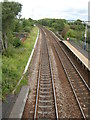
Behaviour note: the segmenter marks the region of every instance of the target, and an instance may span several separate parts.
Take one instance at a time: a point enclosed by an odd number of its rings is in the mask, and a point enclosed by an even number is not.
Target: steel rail
[[[72,64],[76,71],[79,75],[82,80],[89,91],[90,91],[90,89],[88,85],[78,70],[74,64],[65,51],[61,46],[60,43],[59,45],[69,60],[71,64]]]
[[[46,41],[46,46],[47,46],[47,52],[48,52],[48,60],[49,60],[50,75],[51,75],[52,87],[53,87],[53,96],[54,96],[54,101],[55,103],[54,104],[55,104],[55,114],[56,114],[56,118],[58,120],[58,110],[57,110],[56,93],[55,93],[55,85],[54,86],[53,73],[52,73],[52,67],[51,66],[53,66],[51,65],[50,55],[49,54],[48,46]],[[35,111],[34,111],[34,120],[36,120],[36,117],[37,117],[38,97],[39,96],[39,87],[40,87],[40,74],[41,74],[41,58],[40,59],[39,73],[38,73],[39,75],[38,75],[39,77],[38,76],[37,95],[36,95]],[[44,31],[43,31],[44,32]],[[44,34],[45,34],[45,33]]]
[[[57,54],[62,64],[63,68],[65,72],[69,82],[72,89],[77,102],[79,106],[79,108],[81,112],[84,119],[86,120],[86,117],[84,113],[83,108],[82,108],[76,93],[72,84],[72,82],[71,82],[67,72],[63,63],[60,56],[58,51],[57,50],[56,46],[55,46],[53,42],[54,47]],[[72,65],[75,70],[78,74],[82,81],[86,87],[89,92],[90,90],[90,89],[88,85],[84,79],[81,75],[80,73],[72,61],[68,56],[67,54],[60,44],[59,41],[56,40],[57,38],[54,36],[52,36],[52,33],[50,33],[53,38],[54,38],[57,43],[62,50],[63,52],[66,56]]]
[[[51,64],[49,64],[50,66],[51,77],[53,89],[54,95],[55,106],[56,118],[58,120],[58,111],[57,104],[56,95],[54,82],[54,76],[53,75],[51,62],[49,51],[48,47],[47,45],[48,52],[49,63]],[[47,42],[45,43],[47,44]]]
[[[79,108],[81,112],[84,119],[86,120],[86,118],[83,110],[81,106],[78,98],[73,86],[69,78],[68,74],[62,61],[58,51],[57,50],[57,49],[54,44],[54,47],[56,51],[56,53],[57,53],[62,65],[67,77],[69,82],[72,89],[77,102],[79,106]]]
[[[40,63],[39,70],[38,76],[39,75],[38,79],[37,92],[36,98],[35,109],[34,116],[34,120],[36,120],[37,112],[38,99],[39,94],[39,90],[40,78],[40,73],[41,69],[41,65]],[[39,61],[41,62],[41,60]]]
[[[56,38],[55,41],[56,41],[64,53],[67,57],[74,68],[79,75],[82,80],[89,91],[90,91],[90,89],[88,85],[78,70],[74,64],[65,51],[60,44],[59,41],[56,40],[57,39],[55,36],[53,37]],[[51,34],[51,33],[50,32],[50,34]]]

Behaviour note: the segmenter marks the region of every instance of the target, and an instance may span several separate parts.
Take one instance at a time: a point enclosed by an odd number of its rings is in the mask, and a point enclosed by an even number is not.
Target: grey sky
[[[88,4],[89,0],[13,0],[14,1],[20,2],[23,5],[21,15],[22,13],[22,17],[35,19],[38,20],[36,19],[47,18],[58,18],[73,19],[77,19],[88,20]],[[10,0],[8,0],[10,1],[12,1]]]

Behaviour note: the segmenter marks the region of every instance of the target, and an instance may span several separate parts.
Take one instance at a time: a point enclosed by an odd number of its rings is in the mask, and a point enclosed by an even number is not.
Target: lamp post
[[[84,50],[86,50],[86,45],[87,33],[87,25],[86,23],[85,35],[85,39],[84,46]]]

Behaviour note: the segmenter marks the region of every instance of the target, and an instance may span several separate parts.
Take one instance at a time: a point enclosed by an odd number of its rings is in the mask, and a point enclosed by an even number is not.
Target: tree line
[[[14,38],[14,33],[16,32],[20,33],[18,32],[27,32],[29,33],[32,28],[34,24],[34,22],[31,18],[27,19],[23,18],[21,20],[21,16],[22,4],[21,4],[17,2],[1,2],[2,12],[2,40],[1,38],[2,44],[2,52],[6,52],[10,43],[11,44],[13,45],[13,42],[14,44],[16,38]],[[19,43],[19,40],[18,41]]]
[[[45,19],[38,20],[38,23],[49,28],[50,29],[54,32],[60,34],[65,40],[67,37],[71,38],[75,38],[75,39],[84,41],[84,39],[85,25],[81,23],[83,22],[79,19],[76,19],[78,20],[71,22],[66,21],[68,20],[62,19],[49,19],[47,18]]]
[[[35,21],[30,18],[29,19],[21,18],[21,16],[22,4],[21,4],[17,2],[1,2],[2,10],[2,40],[1,38],[2,44],[2,52],[7,51],[9,44],[12,44],[13,45],[15,41],[17,41],[15,37],[14,39],[14,33],[17,32],[30,32],[30,31],[32,28],[34,24],[35,23],[40,24],[47,27],[53,31],[61,35],[62,35],[62,37],[66,39],[68,37],[75,38],[79,40],[80,39],[84,40],[84,35],[85,25],[83,25],[81,20],[79,20],[79,19],[73,22],[68,22],[67,20],[63,19],[48,19],[50,18],[41,19],[37,21]],[[19,39],[18,42],[20,42]],[[79,31],[79,35],[78,33]]]

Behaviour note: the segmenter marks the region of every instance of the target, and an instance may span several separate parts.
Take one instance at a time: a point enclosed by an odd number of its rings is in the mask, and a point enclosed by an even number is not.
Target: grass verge
[[[3,61],[2,64],[3,62],[2,67],[2,79],[3,77],[2,82],[2,97],[4,97],[8,94],[12,92],[15,87],[17,83],[21,77],[27,63],[30,55],[32,51],[37,35],[38,31],[38,28],[37,27],[33,27],[31,32],[30,33],[28,37],[25,41],[22,46],[15,48],[13,46],[9,46],[9,49],[8,50],[10,55],[9,56],[3,55],[2,58]],[[23,85],[26,85],[27,83],[27,77],[25,76],[23,80],[22,80],[18,89]]]

